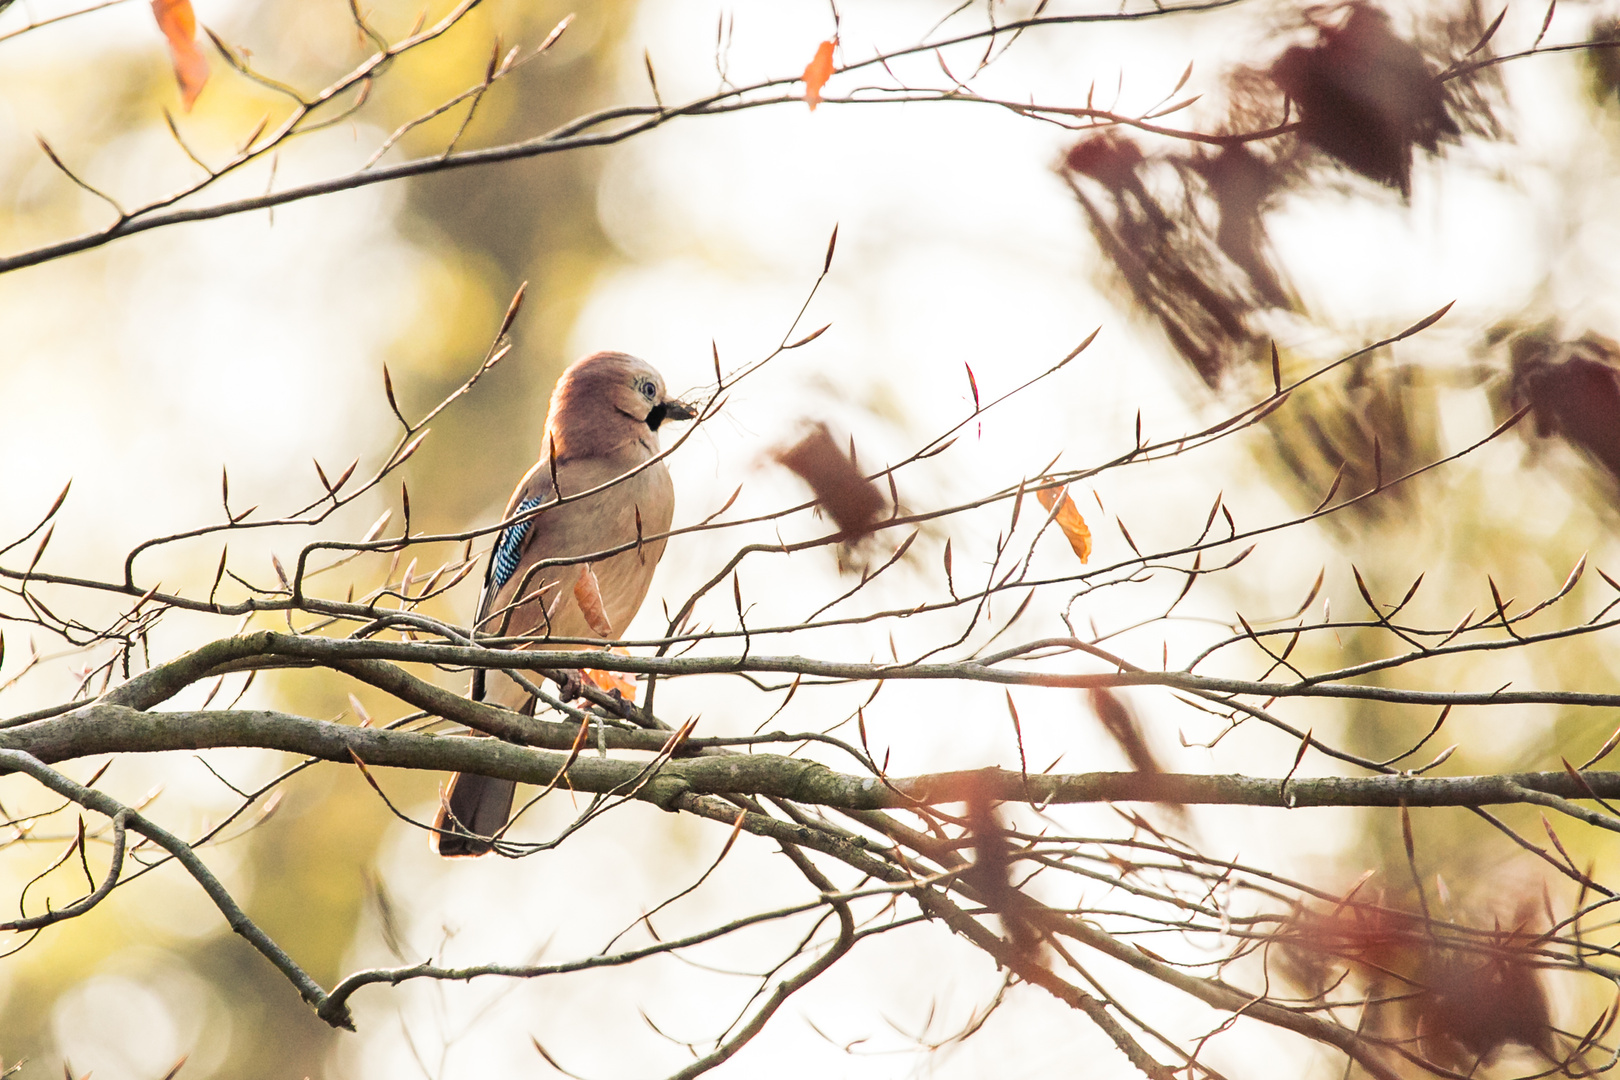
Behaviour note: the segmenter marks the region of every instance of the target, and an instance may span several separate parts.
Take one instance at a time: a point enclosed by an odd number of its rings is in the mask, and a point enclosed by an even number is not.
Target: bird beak
[[[665,420],[684,421],[695,419],[698,414],[698,410],[692,406],[676,399],[667,399],[662,404]]]
[[[650,410],[646,420],[647,426],[655,432],[667,420],[681,421],[694,419],[697,415],[697,410],[681,401],[671,398],[660,402]]]

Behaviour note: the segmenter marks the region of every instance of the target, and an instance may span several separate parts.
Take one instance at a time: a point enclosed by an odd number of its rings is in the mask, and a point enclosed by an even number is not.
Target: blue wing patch
[[[518,568],[522,546],[532,524],[532,518],[510,526],[503,531],[494,549],[492,560],[492,587],[499,590],[511,578]],[[513,513],[522,514],[541,506],[542,500],[533,497],[523,500]]]

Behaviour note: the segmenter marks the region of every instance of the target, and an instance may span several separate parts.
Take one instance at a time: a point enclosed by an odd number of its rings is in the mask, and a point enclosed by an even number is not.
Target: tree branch
[[[839,773],[815,761],[775,754],[733,754],[670,759],[636,794],[636,798],[670,810],[682,795],[752,795],[852,811],[904,809],[962,802],[969,791],[982,791],[992,800],[1040,805],[1125,802],[1232,805],[1297,809],[1312,807],[1473,806],[1532,803],[1575,814],[1571,800],[1620,798],[1620,772],[1584,772],[1579,780],[1564,771],[1445,777],[1397,775],[1303,778],[1124,772],[1037,775],[997,769],[949,772],[897,778]],[[614,758],[580,758],[568,765],[570,754],[515,745],[504,741],[354,727],[272,711],[147,712],[116,705],[90,705],[63,716],[0,731],[0,749],[50,763],[103,754],[232,747],[275,749],[347,764],[356,755],[369,766],[470,772],[544,786],[556,780],[577,791],[610,795],[639,782],[645,763]],[[607,730],[606,737],[622,736],[668,744],[666,734]],[[556,724],[549,727],[568,732],[570,746],[579,731],[573,724]]]

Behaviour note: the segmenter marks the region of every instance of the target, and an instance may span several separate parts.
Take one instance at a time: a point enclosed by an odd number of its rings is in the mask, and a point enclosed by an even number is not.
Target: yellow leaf
[[[152,11],[159,27],[167,40],[184,109],[189,112],[209,77],[209,63],[196,42],[196,20],[190,0],[151,0]]]
[[[821,91],[834,71],[833,56],[836,39],[823,41],[819,44],[815,56],[803,71],[802,80],[806,87],[805,100],[813,112],[821,98]]]
[[[1064,487],[1050,487],[1037,490],[1035,494],[1039,502],[1050,513],[1054,505],[1060,504],[1054,520],[1067,538],[1077,556],[1083,564],[1088,561],[1092,550],[1092,533]]]

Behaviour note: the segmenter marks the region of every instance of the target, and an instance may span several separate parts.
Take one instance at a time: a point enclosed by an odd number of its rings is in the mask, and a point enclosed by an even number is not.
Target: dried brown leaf
[[[825,425],[819,423],[812,426],[803,438],[791,447],[774,452],[774,459],[801,477],[811,488],[817,502],[839,527],[842,541],[854,542],[870,534],[885,503],[879,488],[861,474],[851,457],[840,448]]]

